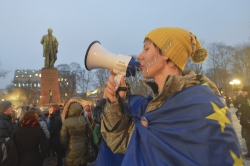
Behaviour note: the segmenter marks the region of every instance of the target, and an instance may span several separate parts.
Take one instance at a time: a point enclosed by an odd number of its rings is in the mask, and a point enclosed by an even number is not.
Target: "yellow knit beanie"
[[[184,68],[187,62],[189,57],[191,57],[192,61],[195,63],[201,63],[205,61],[208,56],[208,52],[205,48],[201,48],[201,45],[197,37],[191,32],[190,31],[175,27],[162,27],[164,28],[159,28],[155,29],[148,33],[145,37],[145,39],[149,39],[159,47],[165,55],[169,57],[174,64],[178,66],[181,70],[184,70]]]

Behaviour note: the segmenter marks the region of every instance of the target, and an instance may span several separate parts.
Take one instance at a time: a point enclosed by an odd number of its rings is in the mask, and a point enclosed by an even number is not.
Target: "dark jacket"
[[[14,128],[11,122],[11,116],[9,115],[3,114],[5,113],[0,113],[0,160],[0,166],[5,165],[5,166],[10,165],[12,165],[10,166],[16,165],[17,161],[18,161],[18,157],[17,153],[14,143],[12,136],[13,138],[13,132]],[[5,145],[5,146],[7,150],[7,156],[8,154],[7,160],[6,158],[4,162],[2,162],[3,153],[2,152],[2,148],[3,144],[1,143],[5,142],[5,139],[9,137],[10,137],[10,139],[7,144],[6,142]]]
[[[59,111],[55,112],[55,113],[51,115],[50,120],[50,146],[55,146],[59,144],[60,144],[60,132],[62,125],[61,117],[60,115],[60,111]]]
[[[25,127],[17,127],[14,133],[14,142],[15,142],[19,157],[18,166],[42,166],[44,160],[46,156],[48,151],[48,147],[47,140],[45,134],[40,126],[31,127],[27,126],[23,126]]]
[[[240,108],[242,103],[243,103],[246,98],[241,95],[240,95],[238,96],[237,96],[233,103],[234,107],[239,110],[239,108]]]
[[[239,111],[241,112],[240,123],[242,126],[243,127],[247,129],[250,129],[250,98],[248,97],[246,98],[245,99],[241,101],[241,107],[239,107]]]
[[[5,113],[0,113],[0,145],[4,142],[5,138],[9,137],[12,133],[13,135],[13,127],[11,121],[11,116],[9,115],[3,114]]]
[[[68,118],[63,121],[63,125],[61,131],[61,141],[64,147],[67,149],[66,154],[66,165],[78,165],[87,163],[87,137],[86,128],[88,125],[88,129],[89,135],[92,135],[92,130],[91,126],[89,122],[88,121],[86,126],[86,120],[87,119],[82,116],[79,117],[81,110],[76,110],[72,111],[69,111],[68,116]]]

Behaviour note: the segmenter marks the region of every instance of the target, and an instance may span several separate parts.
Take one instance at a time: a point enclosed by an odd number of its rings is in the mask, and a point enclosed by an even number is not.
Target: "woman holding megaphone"
[[[193,71],[183,71],[189,57],[195,63],[201,63],[205,61],[208,55],[207,49],[202,48],[197,37],[190,31],[174,27],[164,27],[155,29],[150,32],[145,36],[143,49],[137,58],[140,62],[141,71],[144,78],[154,79],[154,82],[141,81],[141,83],[150,88],[151,94],[146,97],[138,95],[126,95],[126,85],[123,75],[117,90],[117,84],[115,80],[115,73],[111,71],[105,92],[108,100],[103,112],[101,129],[102,135],[107,145],[113,153],[124,154],[124,158],[120,161],[122,166],[136,166],[187,165],[230,165],[237,164],[242,165],[241,151],[238,140],[232,125],[229,113],[225,104],[217,88],[207,77],[202,74],[197,74]],[[105,157],[104,153],[100,152],[97,160],[96,165],[100,165],[98,161]]]

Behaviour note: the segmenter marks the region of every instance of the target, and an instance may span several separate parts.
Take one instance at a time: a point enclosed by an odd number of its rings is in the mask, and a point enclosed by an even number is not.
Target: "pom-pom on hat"
[[[148,33],[145,37],[145,39],[149,39],[159,47],[165,55],[169,57],[174,64],[178,66],[181,70],[184,70],[184,68],[187,62],[189,57],[191,57],[192,61],[195,63],[201,63],[205,61],[208,56],[208,52],[205,48],[201,48],[201,45],[197,37],[191,32],[187,30],[175,27],[162,27],[164,28],[159,28],[155,29]]]

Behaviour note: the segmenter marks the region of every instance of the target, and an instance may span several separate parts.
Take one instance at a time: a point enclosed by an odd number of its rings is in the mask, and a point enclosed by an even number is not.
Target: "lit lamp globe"
[[[232,81],[231,80],[229,84],[233,85],[237,85],[241,83],[239,80],[235,79]]]

